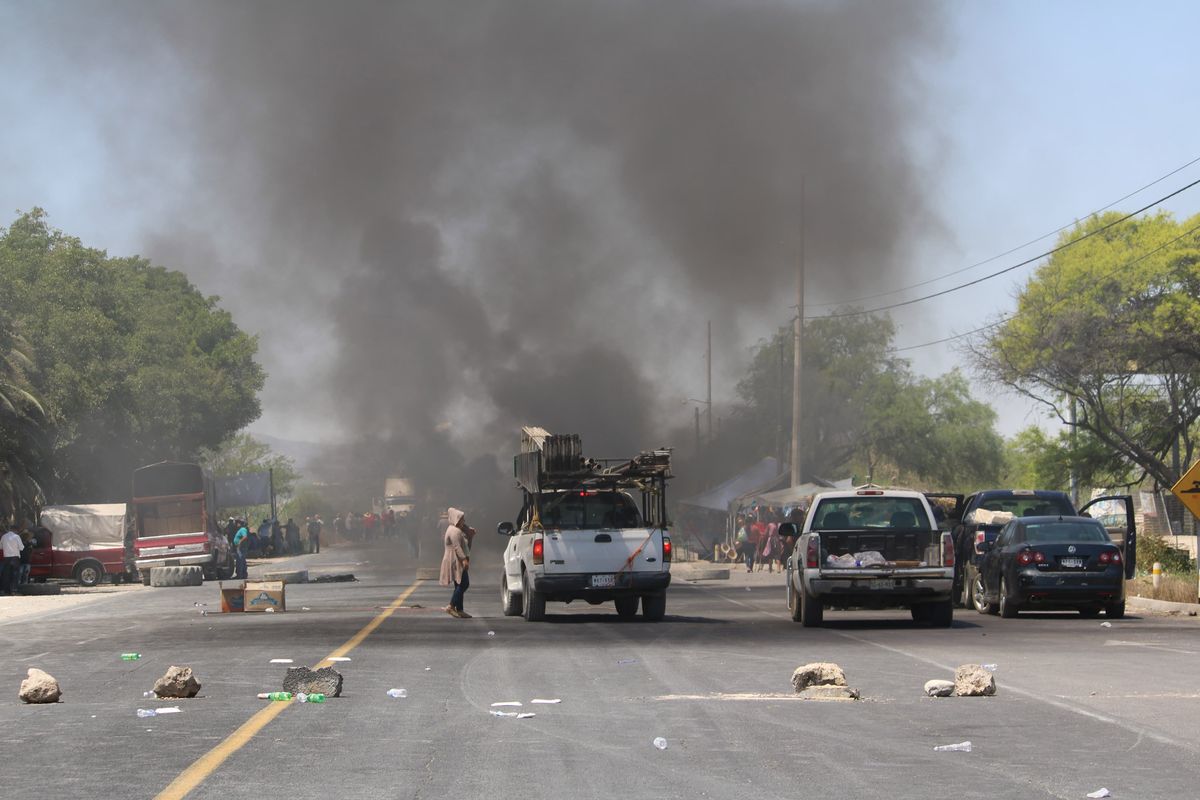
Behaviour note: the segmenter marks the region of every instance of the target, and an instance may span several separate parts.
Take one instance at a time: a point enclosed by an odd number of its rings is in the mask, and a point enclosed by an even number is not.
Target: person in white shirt
[[[20,536],[10,524],[5,534],[0,537],[0,553],[4,557],[0,569],[0,594],[10,596],[14,594],[18,572],[20,568],[20,555],[24,545]]]

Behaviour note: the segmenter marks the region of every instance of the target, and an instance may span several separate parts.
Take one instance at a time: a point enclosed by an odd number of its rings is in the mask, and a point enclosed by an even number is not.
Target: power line
[[[1132,260],[1100,276],[1097,280],[1101,281],[1111,277],[1186,238],[1200,232],[1200,223],[1185,232]],[[896,348],[892,348],[887,352],[896,353],[919,349],[940,344],[969,336],[998,326],[1015,318],[1015,313],[1006,316],[990,324],[966,332],[919,344]],[[1055,306],[1067,298],[1059,298],[1054,302]]]
[[[910,305],[946,295],[983,282],[1036,262],[1046,257],[1053,255],[1112,228],[1200,184],[1200,178],[1179,189],[1111,222],[1054,248],[1005,268],[964,283],[931,294],[870,309],[840,312],[809,318],[814,319],[839,318],[866,315]]]
[[[855,298],[843,301],[811,304],[806,304],[806,308],[817,308],[841,306],[892,295],[931,284],[944,279],[966,272],[1022,250],[1031,245],[1062,232],[1076,225],[1076,221],[1063,225],[1048,233],[1028,241],[996,255],[962,268],[922,281],[910,285],[887,291]],[[1200,162],[1200,156],[1192,160],[1114,201],[1085,215],[1085,219],[1095,216],[1105,211],[1159,183]]]

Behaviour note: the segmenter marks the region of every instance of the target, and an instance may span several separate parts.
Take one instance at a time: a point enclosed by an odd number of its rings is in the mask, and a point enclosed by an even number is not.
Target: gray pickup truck
[[[829,492],[816,495],[799,532],[788,522],[784,535],[800,534],[786,569],[787,599],[792,618],[806,627],[820,626],[825,608],[910,608],[913,620],[936,627],[948,627],[952,624],[955,551],[950,532],[940,531],[928,499],[921,492],[867,486],[848,491]]]

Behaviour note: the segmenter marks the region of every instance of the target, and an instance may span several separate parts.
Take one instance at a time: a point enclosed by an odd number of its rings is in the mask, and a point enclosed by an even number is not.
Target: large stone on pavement
[[[831,662],[815,662],[798,667],[792,674],[792,684],[797,693],[801,692],[810,686],[846,686],[847,684],[844,672],[840,666]]]
[[[947,680],[936,679],[925,682],[924,691],[929,697],[949,697],[955,692],[955,682]]]
[[[996,690],[995,680],[993,674],[978,664],[965,664],[958,667],[955,672],[954,691],[955,696],[990,696],[995,694]]]
[[[805,700],[844,701],[858,700],[860,695],[858,690],[843,685],[810,685],[800,693],[800,697]]]
[[[307,694],[320,693],[330,697],[340,697],[343,681],[343,676],[331,667],[325,667],[315,670],[303,667],[289,667],[283,681],[283,690],[294,694],[302,692]]]
[[[51,675],[37,668],[28,668],[27,678],[22,681],[19,691],[19,697],[23,702],[31,704],[56,703],[60,698],[62,693],[59,684]]]
[[[201,685],[196,679],[190,667],[171,666],[164,675],[155,682],[153,690],[158,698],[193,698],[199,692]]]

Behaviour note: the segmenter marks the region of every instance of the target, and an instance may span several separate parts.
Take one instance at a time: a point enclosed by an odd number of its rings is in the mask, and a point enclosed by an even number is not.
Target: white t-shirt
[[[19,557],[24,545],[20,536],[15,532],[10,530],[0,537],[0,547],[5,558]]]

